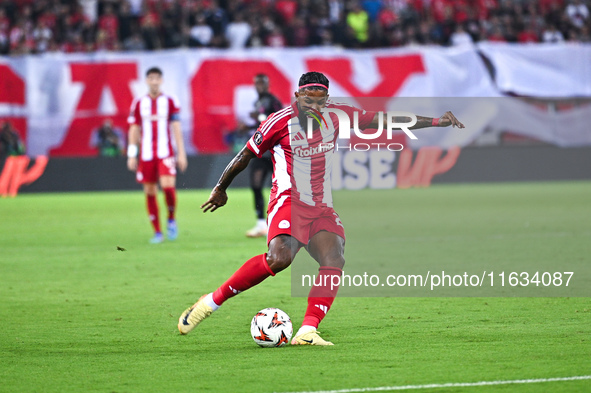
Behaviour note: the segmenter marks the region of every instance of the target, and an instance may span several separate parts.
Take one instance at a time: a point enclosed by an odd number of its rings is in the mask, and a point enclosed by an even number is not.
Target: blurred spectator
[[[228,24],[228,27],[226,31],[226,38],[231,49],[239,49],[245,47],[250,37],[251,33],[251,26],[246,22],[242,13],[238,12],[235,16],[234,21]]]
[[[328,0],[329,18],[331,23],[334,24],[338,24],[343,19],[344,11],[344,1],[340,0]]]
[[[581,28],[579,37],[578,38],[580,42],[587,43],[591,42],[591,37],[590,30],[591,28],[587,25],[586,25]]]
[[[46,22],[44,20],[40,20],[33,32],[33,37],[36,43],[36,52],[42,53],[48,50],[50,42],[53,36],[52,30],[51,30],[46,26]]]
[[[298,18],[294,18],[290,31],[290,45],[297,47],[304,47],[309,45],[309,30],[306,26],[306,23],[303,18],[296,17]]]
[[[0,54],[4,54],[8,53],[9,49],[9,42],[10,24],[10,20],[7,16],[4,8],[0,8]]]
[[[531,24],[523,30],[518,36],[518,41],[521,43],[532,43],[539,42],[539,40],[538,36],[535,32],[535,27]]]
[[[6,12],[4,8],[0,8],[0,32],[6,33],[9,31],[10,27],[10,20],[6,14]]]
[[[139,16],[140,15],[142,10],[142,6],[143,0],[127,0],[130,6],[132,14],[135,16]]]
[[[383,1],[377,0],[363,0],[362,5],[363,9],[367,12],[370,22],[375,22],[381,9],[383,5]]]
[[[392,6],[387,6],[382,8],[377,16],[377,20],[379,25],[382,30],[387,31],[392,29],[398,22],[398,17],[394,10]]]
[[[581,0],[573,0],[573,3],[569,4],[566,8],[566,13],[572,25],[579,29],[583,27],[585,23],[589,20],[589,11],[586,5],[581,2]]]
[[[228,22],[227,15],[224,9],[219,6],[217,0],[209,0],[205,2],[206,6],[204,10],[207,25],[210,26],[213,32],[213,36],[211,40],[211,44],[217,47],[221,47],[225,45],[225,39],[224,34],[226,30]]]
[[[453,46],[456,46],[472,44],[473,42],[472,36],[465,31],[463,26],[461,25],[463,24],[458,24],[454,33],[450,36],[450,41]]]
[[[248,41],[247,42],[247,46],[250,47],[256,48],[261,47],[265,45],[264,34],[262,27],[260,23],[253,23],[252,25],[252,29],[250,37]]]
[[[87,19],[93,23],[97,21],[98,17],[98,1],[96,0],[79,0],[79,3],[82,7],[83,12],[86,18]]]
[[[62,46],[61,50],[66,53],[71,53],[80,52],[84,51],[86,46],[82,38],[82,35],[78,33],[74,33],[68,41]]]
[[[286,45],[286,41],[281,30],[278,26],[275,26],[274,28],[267,37],[267,38],[266,42],[267,46],[278,48],[287,46]]]
[[[115,157],[120,156],[123,146],[122,140],[123,133],[118,129],[113,129],[113,124],[111,119],[108,119],[103,122],[96,135],[96,143],[95,145],[99,151],[99,155],[106,157]]]
[[[507,41],[504,35],[500,26],[495,26],[490,33],[487,38],[488,41],[495,42],[507,42]]]
[[[207,46],[211,43],[214,33],[212,27],[207,24],[205,16],[201,14],[197,17],[196,24],[191,28],[190,32],[191,42],[190,40],[191,46]]]
[[[132,13],[131,4],[127,1],[123,1],[119,10],[117,14],[118,19],[117,23],[118,27],[119,37],[118,37],[121,42],[125,42],[128,38],[132,36],[134,32],[137,32],[138,22],[138,18]]]
[[[127,51],[142,51],[146,49],[146,46],[140,33],[138,27],[132,32],[131,36],[127,37],[123,43],[123,49]]]
[[[154,50],[162,48],[157,16],[153,13],[148,13],[141,19],[140,24],[143,41],[145,42],[146,48],[150,50]]]
[[[564,37],[562,33],[561,32],[557,30],[556,26],[552,25],[551,25],[543,32],[542,37],[542,41],[546,43],[559,43],[564,41]]]
[[[12,156],[25,155],[25,148],[17,132],[13,129],[12,124],[8,121],[4,121],[0,129],[0,157]]]
[[[310,0],[28,0],[0,0],[0,54],[42,53],[51,50],[60,50],[68,52],[134,50],[155,50],[188,46],[226,47],[234,48],[270,46],[278,47],[291,46],[328,45],[350,47],[370,47],[437,44],[442,45],[456,45],[462,42],[485,40],[507,42],[561,42],[566,41],[589,42],[591,23],[589,8],[590,0]]]
[[[281,17],[283,22],[286,24],[291,24],[294,17],[298,8],[298,3],[294,0],[278,0],[275,4],[275,8],[278,13]]]
[[[369,37],[369,18],[368,14],[361,6],[357,1],[353,7],[347,15],[346,21],[347,25],[351,32],[353,37],[357,44],[364,44],[368,41]]]

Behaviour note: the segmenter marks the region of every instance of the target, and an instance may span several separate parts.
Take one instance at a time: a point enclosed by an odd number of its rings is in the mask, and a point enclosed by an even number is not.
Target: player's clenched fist
[[[225,191],[215,187],[212,191],[209,198],[207,202],[200,206],[204,212],[211,210],[211,212],[215,211],[216,209],[225,205],[228,199],[227,195]]]

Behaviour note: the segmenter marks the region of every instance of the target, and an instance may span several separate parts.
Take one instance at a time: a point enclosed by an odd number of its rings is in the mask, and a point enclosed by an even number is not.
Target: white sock
[[[313,326],[309,325],[302,325],[298,331],[297,332],[295,336],[299,336],[299,335],[307,333],[311,331],[315,331],[317,329]]]
[[[265,228],[265,229],[267,228],[267,224],[265,219],[258,219],[257,222],[257,227],[260,228]]]
[[[213,299],[213,293],[208,293],[204,299],[204,302],[215,311],[220,307],[220,306],[215,303]]]

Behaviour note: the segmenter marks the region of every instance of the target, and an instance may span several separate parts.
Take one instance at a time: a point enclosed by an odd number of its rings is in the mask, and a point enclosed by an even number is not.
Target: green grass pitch
[[[591,375],[591,303],[589,298],[367,298],[339,297],[320,329],[335,347],[289,347],[265,350],[255,345],[249,334],[250,319],[264,307],[280,307],[290,315],[297,330],[306,306],[305,298],[292,298],[288,270],[231,300],[188,336],[179,336],[176,326],[179,314],[205,292],[213,290],[247,259],[266,250],[264,239],[246,239],[243,232],[254,223],[251,195],[246,190],[229,189],[229,205],[212,214],[202,214],[198,207],[208,196],[208,191],[179,191],[178,219],[180,234],[178,241],[149,246],[150,229],[141,192],[18,195],[15,199],[0,199],[0,392],[288,392],[579,376]],[[591,182],[559,182],[551,183],[434,186],[427,189],[378,191],[394,199],[408,225],[393,226],[389,231],[397,249],[403,257],[440,258],[442,246],[455,251],[455,258],[470,258],[479,250],[502,260],[517,255],[522,258],[584,258],[591,264]],[[429,392],[591,392],[591,380],[532,384],[424,389]],[[357,204],[368,191],[335,191],[336,208]],[[438,238],[447,234],[456,245]],[[370,231],[349,236],[375,236]],[[486,238],[497,236],[492,244],[486,244]],[[479,215],[489,218],[479,225]]]

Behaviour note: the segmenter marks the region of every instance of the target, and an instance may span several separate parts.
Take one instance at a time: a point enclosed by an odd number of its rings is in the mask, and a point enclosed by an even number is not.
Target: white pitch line
[[[475,382],[457,383],[434,384],[416,385],[392,386],[376,387],[358,388],[335,390],[310,391],[290,392],[291,393],[346,393],[369,392],[392,391],[426,389],[445,388],[468,387],[487,386],[513,384],[521,384],[540,383],[585,380],[591,380],[591,375],[586,375],[584,376],[561,377],[555,378],[529,379],[514,380],[486,381]]]

